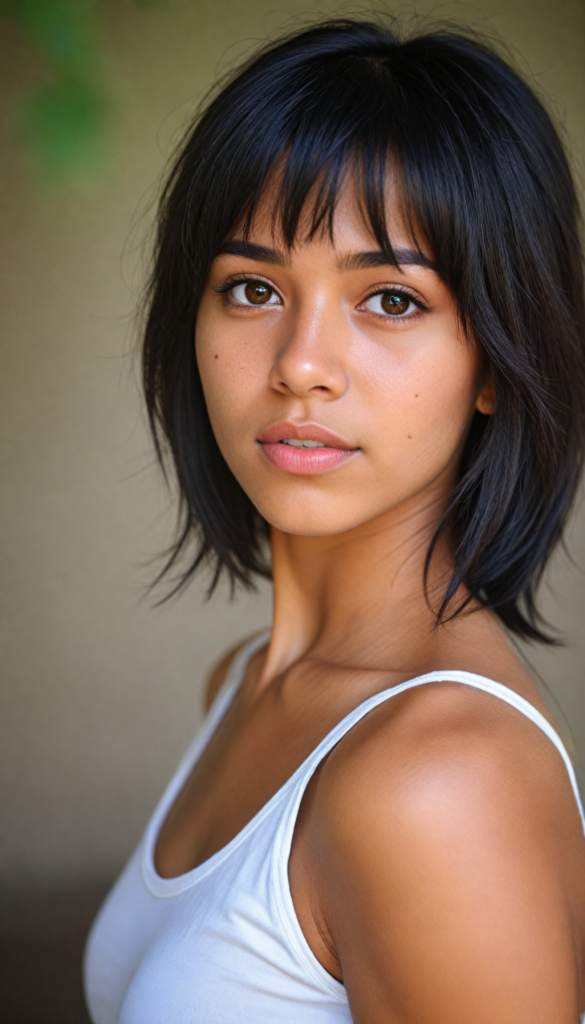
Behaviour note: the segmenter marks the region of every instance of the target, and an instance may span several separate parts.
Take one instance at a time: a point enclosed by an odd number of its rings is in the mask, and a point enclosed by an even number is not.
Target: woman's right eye
[[[280,304],[279,297],[273,288],[264,282],[257,280],[249,280],[234,285],[230,290],[232,301],[245,306],[273,305]]]

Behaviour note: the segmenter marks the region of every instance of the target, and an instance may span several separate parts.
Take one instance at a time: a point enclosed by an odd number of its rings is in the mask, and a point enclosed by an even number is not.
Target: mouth
[[[282,421],[272,425],[258,437],[258,443],[265,457],[276,467],[286,472],[303,475],[312,475],[328,471],[342,465],[358,453],[360,449],[352,445],[329,429],[317,424],[307,423],[300,425],[294,424],[289,421]]]

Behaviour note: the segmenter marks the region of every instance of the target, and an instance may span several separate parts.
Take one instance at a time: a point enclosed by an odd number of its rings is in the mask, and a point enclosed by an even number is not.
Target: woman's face
[[[398,214],[389,214],[389,229],[401,266],[388,265],[360,215],[354,196],[347,190],[335,213],[333,239],[319,236],[288,251],[272,232],[268,203],[256,215],[247,249],[237,231],[214,262],[199,307],[196,331],[197,358],[211,423],[220,449],[236,478],[266,521],[284,532],[300,535],[332,535],[350,530],[386,514],[439,500],[452,488],[462,447],[475,408],[491,412],[491,396],[481,388],[480,362],[476,346],[462,336],[453,297],[431,266],[421,264]]]

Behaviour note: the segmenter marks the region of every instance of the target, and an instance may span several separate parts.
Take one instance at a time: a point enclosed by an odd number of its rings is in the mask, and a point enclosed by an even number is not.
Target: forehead
[[[360,177],[357,173],[348,172],[334,190],[327,190],[327,183],[322,180],[316,182],[292,218],[290,207],[291,197],[283,193],[281,174],[278,167],[267,181],[252,209],[240,217],[219,252],[234,251],[229,243],[235,239],[258,244],[280,252],[287,258],[307,247],[321,246],[332,249],[339,255],[355,252],[372,252],[381,250],[387,255],[398,249],[413,256],[406,261],[433,267],[431,248],[412,218],[405,216],[403,194],[397,175],[387,168],[382,209],[375,211],[376,230],[372,223],[372,209],[368,204]],[[237,250],[237,255],[246,255],[241,245]]]

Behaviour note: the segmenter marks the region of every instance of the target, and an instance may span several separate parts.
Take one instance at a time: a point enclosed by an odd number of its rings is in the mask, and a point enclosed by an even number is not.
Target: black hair
[[[230,233],[243,222],[245,235],[264,190],[279,168],[274,220],[287,245],[294,244],[303,211],[310,205],[312,232],[331,227],[337,195],[348,172],[356,176],[365,220],[382,250],[393,258],[385,220],[384,201],[389,162],[398,173],[403,209],[416,245],[422,235],[430,247],[439,275],[455,296],[466,335],[480,345],[492,369],[497,397],[494,415],[475,414],[453,494],[428,553],[446,528],[454,538],[454,567],[439,614],[440,622],[460,584],[517,635],[547,641],[534,597],[548,557],[562,533],[579,479],[584,439],[585,384],[583,267],[576,192],[563,146],[542,101],[490,43],[460,30],[437,29],[400,38],[394,23],[331,18],[268,45],[230,76],[187,133],[162,193],[152,276],[148,292],[143,355],[143,377],[150,423],[161,462],[171,453],[182,498],[180,530],[160,577],[197,543],[175,589],[182,587],[205,561],[213,565],[212,589],[224,569],[233,581],[251,584],[255,574],[270,575],[266,541],[268,527],[227,466],[211,429],[195,357],[194,334],[197,307],[213,260]]]

